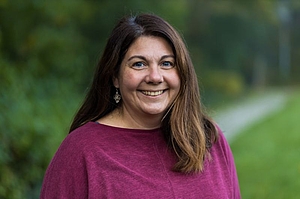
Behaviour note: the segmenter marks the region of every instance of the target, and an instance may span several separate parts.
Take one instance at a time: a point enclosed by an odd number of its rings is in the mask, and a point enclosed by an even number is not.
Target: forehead
[[[128,56],[130,56],[136,54],[144,54],[145,56],[148,55],[162,55],[160,54],[169,55],[173,55],[173,53],[172,49],[170,45],[164,38],[155,36],[141,36],[135,40],[129,48],[127,52],[125,57]]]

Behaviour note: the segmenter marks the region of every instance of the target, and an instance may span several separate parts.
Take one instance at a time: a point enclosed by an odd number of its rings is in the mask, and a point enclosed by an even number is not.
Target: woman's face
[[[160,120],[163,116],[168,108],[174,100],[178,93],[180,88],[180,79],[175,64],[175,58],[171,47],[166,40],[160,37],[148,36],[141,36],[129,48],[121,64],[120,72],[118,78],[114,79],[114,87],[119,88],[122,98],[122,103],[123,113],[136,120],[141,120],[147,118],[149,119],[154,117]]]

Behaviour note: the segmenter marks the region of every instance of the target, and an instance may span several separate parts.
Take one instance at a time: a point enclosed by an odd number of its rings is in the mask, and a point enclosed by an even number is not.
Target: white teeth
[[[157,96],[163,93],[163,90],[159,91],[142,91],[143,94],[151,96]]]

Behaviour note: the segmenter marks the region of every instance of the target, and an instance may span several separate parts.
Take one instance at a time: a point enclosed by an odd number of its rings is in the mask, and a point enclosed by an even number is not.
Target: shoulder
[[[65,139],[65,141],[69,141],[74,142],[74,141],[83,142],[87,140],[91,139],[95,136],[96,136],[103,131],[102,130],[97,123],[93,122],[89,122],[77,128],[68,135]]]
[[[85,162],[91,151],[95,150],[95,148],[101,148],[102,145],[107,144],[105,136],[111,135],[106,130],[96,123],[92,122],[88,122],[82,126],[77,128],[69,134],[65,138],[60,145],[53,158],[52,161],[53,162],[64,164],[70,164],[72,165],[74,161],[79,162]]]
[[[47,169],[44,180],[44,186],[46,187],[51,186],[58,190],[58,184],[62,187],[78,182],[79,184],[85,181],[86,176],[86,172],[85,170],[89,161],[92,159],[91,154],[94,150],[93,150],[97,145],[98,140],[102,137],[101,135],[103,131],[98,127],[96,123],[90,122],[76,129],[67,136],[62,142],[51,161]],[[75,181],[70,179],[76,178],[74,176],[80,180]]]
[[[223,132],[219,126],[217,125],[216,124],[216,128],[218,132],[218,140],[213,144],[212,151],[213,155],[214,153],[215,158],[223,158],[226,160],[227,164],[231,165],[233,161],[233,155],[229,144],[225,137]]]
[[[217,142],[213,145],[212,150],[211,148],[212,161],[216,163],[218,168],[224,173],[229,183],[231,192],[232,194],[232,198],[240,198],[240,195],[239,186],[236,168],[234,161],[233,153],[232,152],[230,146],[225,137],[220,127],[216,126],[219,135],[218,138]]]
[[[41,198],[84,198],[87,194],[85,189],[81,188],[87,186],[87,170],[86,172],[88,158],[86,146],[89,146],[91,144],[94,137],[97,133],[96,129],[93,124],[88,123],[78,128],[72,132],[65,138],[56,152],[49,165],[47,169],[45,174],[41,191]]]
[[[101,128],[98,127],[96,123],[90,122],[89,122],[71,132],[66,137],[61,144],[59,150],[60,150],[71,147],[72,148],[74,148],[71,150],[83,150],[84,146],[86,146],[89,142],[89,144],[93,143],[94,140],[96,140],[96,137],[102,137],[98,134],[101,134]]]
[[[217,124],[216,127],[218,134],[218,139],[216,143],[217,145],[221,145],[223,147],[229,147],[229,144],[223,132],[219,126]]]

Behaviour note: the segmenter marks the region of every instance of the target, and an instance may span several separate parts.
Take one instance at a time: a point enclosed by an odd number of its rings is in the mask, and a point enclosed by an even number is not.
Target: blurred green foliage
[[[258,122],[242,131],[234,140],[231,146],[235,159],[240,185],[242,196],[243,199],[258,199],[262,198],[283,199],[281,198],[298,199],[300,196],[299,190],[300,184],[300,155],[299,141],[300,137],[299,131],[300,125],[299,121],[300,103],[300,90],[298,88],[286,93],[286,94],[291,96],[285,107],[281,110]]]
[[[278,16],[278,0],[257,0],[249,1],[229,0],[225,1],[217,0],[212,1],[200,0],[170,0],[162,1],[158,0],[140,1],[135,0],[113,1],[104,0],[100,1],[92,0],[54,0],[50,1],[36,0],[0,0],[0,142],[0,198],[38,198],[40,187],[45,170],[58,146],[67,133],[72,117],[84,96],[88,85],[91,80],[98,57],[112,28],[118,19],[125,14],[134,14],[144,12],[158,14],[171,23],[184,37],[188,46],[203,88],[206,103],[215,103],[222,97],[236,98],[243,94],[245,90],[255,86],[265,86],[270,84],[299,83],[299,77],[295,74],[300,74],[299,68],[297,64],[300,60],[300,29],[298,25],[300,21],[300,3],[295,0],[290,0],[289,10],[292,16],[289,25],[291,48],[291,58],[290,71],[288,80],[283,81],[278,64],[279,33],[282,23]]]

